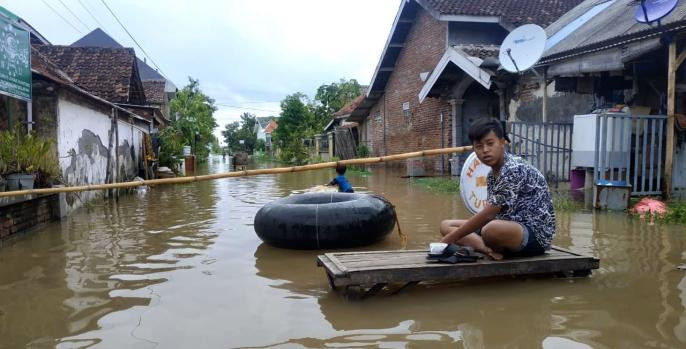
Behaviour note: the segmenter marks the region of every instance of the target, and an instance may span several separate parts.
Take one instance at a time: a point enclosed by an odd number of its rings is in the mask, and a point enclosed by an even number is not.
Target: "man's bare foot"
[[[487,248],[487,250],[485,253],[492,259],[498,261],[503,259],[503,254],[496,252],[489,248]]]

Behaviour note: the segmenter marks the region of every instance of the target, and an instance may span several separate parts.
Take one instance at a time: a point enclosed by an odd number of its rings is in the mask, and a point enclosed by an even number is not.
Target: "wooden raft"
[[[486,277],[511,276],[546,274],[557,274],[567,276],[589,276],[592,269],[599,269],[599,259],[583,255],[558,247],[552,247],[544,256],[507,259],[496,261],[484,258],[475,263],[448,264],[440,263],[431,263],[426,260],[427,250],[372,251],[358,252],[327,253],[318,256],[317,265],[325,268],[332,289],[343,288],[346,293],[358,292],[366,287],[370,287],[362,296],[370,296],[377,293],[389,284],[404,284],[397,292],[409,286],[426,281],[452,281]]]

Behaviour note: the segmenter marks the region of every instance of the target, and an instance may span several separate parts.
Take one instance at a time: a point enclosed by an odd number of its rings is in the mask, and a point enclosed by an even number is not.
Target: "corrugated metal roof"
[[[616,0],[613,4],[580,27],[557,44],[544,53],[543,63],[564,57],[574,53],[600,48],[630,39],[653,34],[657,31],[655,25],[651,26],[636,21],[634,17],[636,5],[636,0]],[[605,0],[587,0],[566,14],[546,29],[548,37],[550,37],[567,25],[596,5],[607,1]],[[680,2],[675,10],[661,21],[662,25],[665,29],[673,28],[686,23],[686,2]]]

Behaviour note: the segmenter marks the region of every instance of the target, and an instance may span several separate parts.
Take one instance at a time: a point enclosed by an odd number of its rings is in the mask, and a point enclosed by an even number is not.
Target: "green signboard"
[[[17,27],[11,24],[11,19],[0,16],[0,93],[24,100],[31,100],[31,70],[30,47],[30,36],[28,32]]]

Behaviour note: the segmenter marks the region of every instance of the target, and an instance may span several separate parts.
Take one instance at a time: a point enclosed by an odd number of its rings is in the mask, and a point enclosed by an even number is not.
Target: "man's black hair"
[[[342,175],[344,175],[347,169],[346,165],[340,163],[336,165],[336,170],[337,174]]]
[[[479,141],[489,134],[492,130],[498,138],[505,138],[509,143],[509,137],[505,134],[504,129],[504,123],[494,118],[487,117],[483,117],[478,119],[470,126],[468,136],[471,142],[474,143]]]

